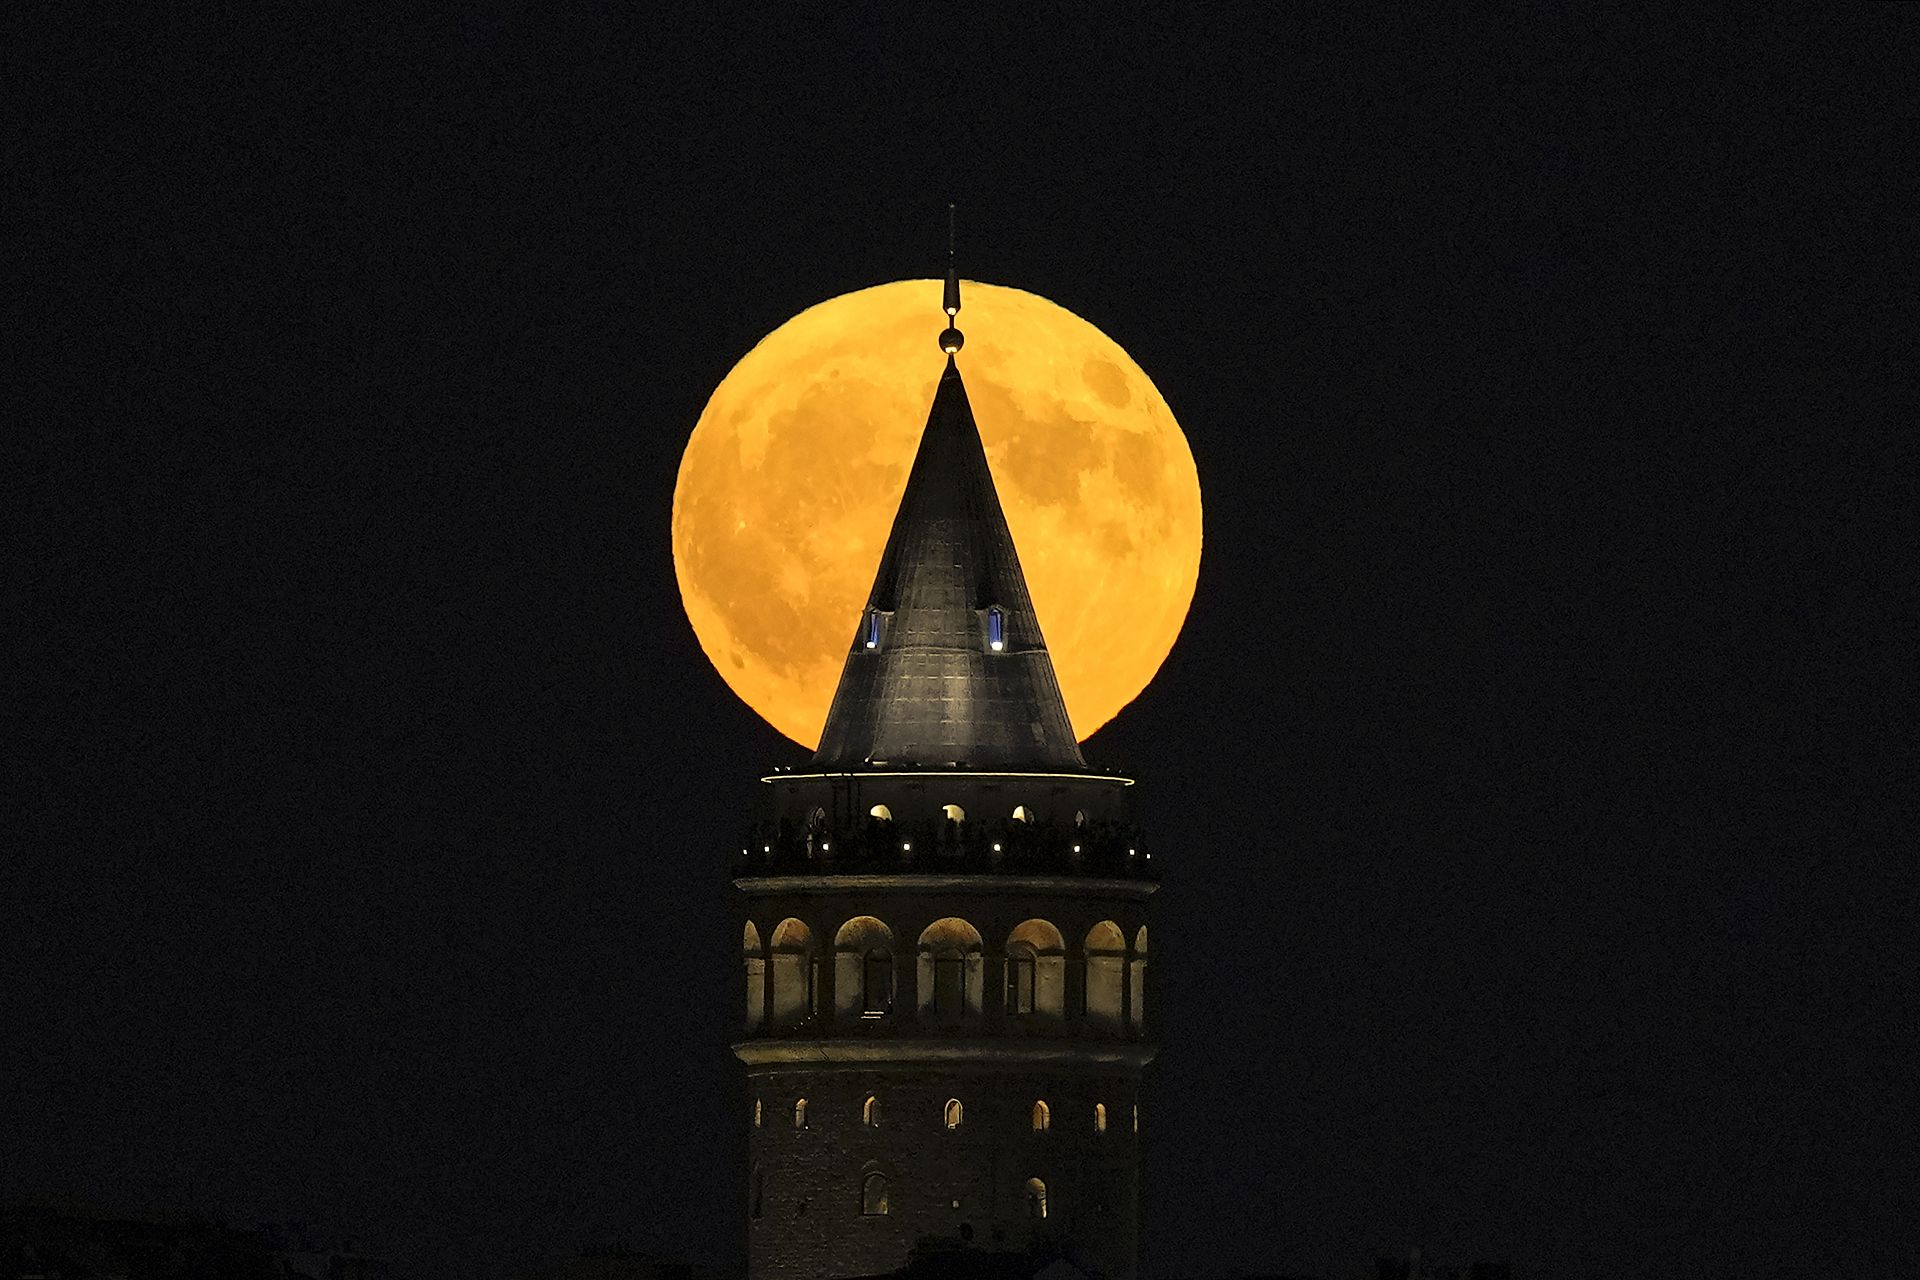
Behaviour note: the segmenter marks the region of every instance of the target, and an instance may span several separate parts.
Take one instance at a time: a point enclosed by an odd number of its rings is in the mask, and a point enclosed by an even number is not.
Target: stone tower
[[[1135,1275],[1139,1212],[1139,1081],[1154,1052],[1145,997],[1152,862],[1128,820],[1127,779],[1088,768],[1073,734],[961,379],[958,278],[949,271],[942,349],[949,354],[898,512],[811,765],[767,777],[772,812],[735,869],[744,923],[745,1037],[735,1048],[749,1075],[748,1257],[751,1280],[875,1276],[903,1267],[916,1247],[1063,1253],[1084,1270],[1123,1280]]]

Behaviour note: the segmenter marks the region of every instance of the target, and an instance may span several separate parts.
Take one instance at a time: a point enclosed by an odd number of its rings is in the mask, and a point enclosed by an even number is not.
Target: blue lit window
[[[1001,652],[1005,649],[1004,610],[998,606],[993,606],[987,612],[987,635],[989,649],[994,652]]]
[[[864,648],[869,651],[877,649],[880,643],[882,626],[881,615],[879,609],[871,609],[867,617],[864,644]]]

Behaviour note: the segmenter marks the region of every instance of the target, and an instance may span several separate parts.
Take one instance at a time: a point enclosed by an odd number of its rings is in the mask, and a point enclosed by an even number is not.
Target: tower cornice
[[[760,782],[769,784],[805,780],[903,778],[921,779],[938,778],[960,778],[987,781],[1008,779],[1023,780],[1065,780],[1077,782],[1107,782],[1122,786],[1135,786],[1135,779],[1124,775],[1091,771],[981,770],[955,765],[931,765],[909,769],[874,768],[781,772],[760,777]]]
[[[876,1040],[822,1039],[747,1040],[733,1045],[735,1055],[748,1066],[835,1066],[858,1067],[876,1064],[938,1064],[1016,1070],[1037,1068],[1142,1068],[1154,1059],[1158,1046],[1144,1041],[1092,1043],[1083,1040],[1019,1041],[956,1038]]]
[[[870,874],[814,874],[736,877],[733,885],[747,894],[782,893],[830,895],[881,891],[920,892],[962,892],[985,895],[1013,895],[1038,893],[1125,897],[1144,900],[1159,888],[1157,881],[1073,876],[1023,876],[1019,875],[878,873]]]

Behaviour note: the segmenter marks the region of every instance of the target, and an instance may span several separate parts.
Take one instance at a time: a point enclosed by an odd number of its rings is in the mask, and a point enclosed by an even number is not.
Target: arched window
[[[761,1127],[763,1122],[763,1101],[757,1097],[754,1101],[753,1112],[753,1125],[757,1128]]]
[[[1096,1103],[1094,1109],[1094,1125],[1096,1133],[1105,1133],[1107,1129],[1107,1114],[1104,1103]]]
[[[1040,1178],[1028,1178],[1025,1187],[1027,1209],[1030,1217],[1040,1219],[1047,1218],[1047,1191],[1045,1183]]]
[[[1138,929],[1134,942],[1134,954],[1130,964],[1130,979],[1131,997],[1129,1003],[1129,1024],[1136,1033],[1144,1028],[1148,945],[1148,929],[1143,925]]]
[[[950,1024],[981,1015],[983,976],[983,944],[980,934],[967,921],[949,917],[932,922],[919,938],[917,976],[921,1019]]]
[[[1113,921],[1101,921],[1091,928],[1085,938],[1085,1011],[1088,1024],[1099,1031],[1119,1032],[1123,1021],[1123,984],[1126,945],[1124,935]]]
[[[795,1130],[804,1130],[807,1126],[807,1100],[804,1096],[796,1099],[793,1112],[793,1122]]]
[[[1026,805],[1016,805],[1011,815],[1013,821],[1024,823],[1032,823],[1035,819],[1032,811]]]
[[[884,615],[880,609],[869,609],[863,631],[863,646],[865,650],[872,651],[879,649],[884,631]]]
[[[1047,921],[1035,919],[1023,922],[1010,934],[1006,948],[1006,1011],[1012,1015],[1030,1015],[1041,1023],[1059,1023],[1064,1003],[1065,947],[1059,931]]]
[[[743,947],[745,990],[745,1028],[750,1032],[759,1029],[765,1014],[765,959],[760,936],[754,924],[749,920],[743,930]]]
[[[861,1213],[867,1216],[885,1215],[889,1212],[887,1193],[887,1177],[878,1171],[866,1174],[862,1181],[861,1198]]]
[[[988,608],[986,616],[988,649],[992,652],[998,653],[1004,651],[1006,643],[1005,612],[1000,606],[996,605]]]
[[[870,1094],[865,1099],[862,1106],[862,1123],[868,1127],[878,1128],[880,1124],[881,1108],[877,1095]]]
[[[1044,1100],[1036,1100],[1031,1110],[1031,1124],[1034,1132],[1044,1132],[1050,1130],[1050,1108]]]
[[[858,916],[846,922],[835,936],[835,1013],[837,1018],[881,1018],[891,1010],[893,998],[893,933],[883,922],[872,916]]]
[[[870,818],[884,822],[891,822],[892,816],[889,806],[883,804],[876,804],[870,808],[869,814]]]
[[[964,1109],[962,1104],[957,1098],[950,1098],[945,1104],[943,1116],[945,1126],[949,1131],[960,1127],[964,1118]]]
[[[1074,822],[1077,829],[1085,829],[1089,824],[1089,819],[1085,810],[1076,810]]]
[[[966,817],[965,811],[960,805],[949,803],[942,806],[944,817],[949,821],[955,823],[964,822]]]
[[[770,962],[772,982],[772,1025],[777,1029],[796,1026],[808,1019],[816,1009],[817,988],[814,939],[804,923],[793,917],[780,922],[772,936]]]

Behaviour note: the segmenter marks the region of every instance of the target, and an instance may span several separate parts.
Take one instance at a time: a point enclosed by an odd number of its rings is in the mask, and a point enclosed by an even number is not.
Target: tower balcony
[[[750,829],[732,864],[734,877],[931,874],[1082,876],[1103,879],[1158,881],[1159,870],[1133,823],[1097,821],[1071,825],[1011,819],[982,821],[942,818],[913,821],[869,816],[863,819],[801,823],[788,819],[761,823]]]

